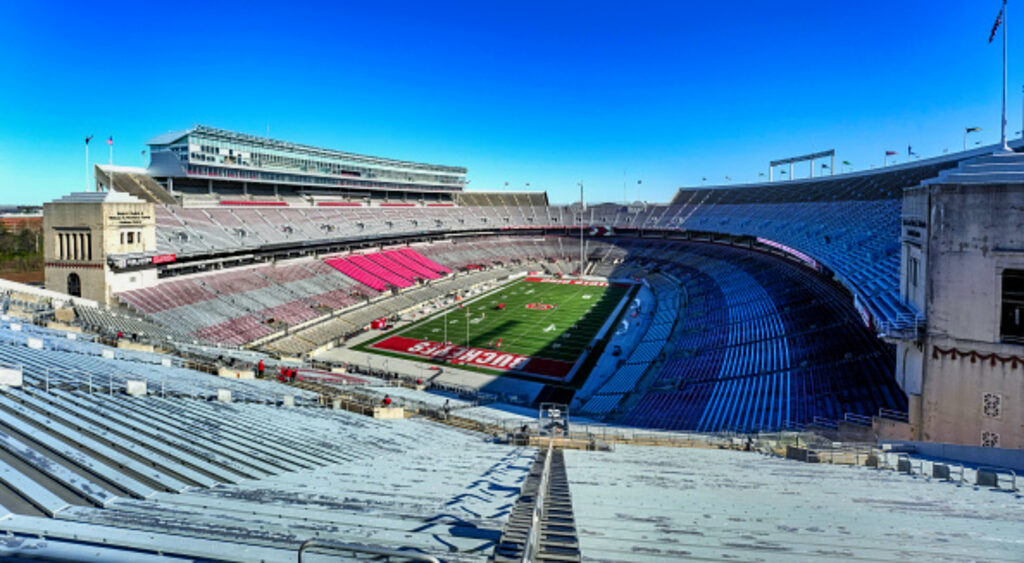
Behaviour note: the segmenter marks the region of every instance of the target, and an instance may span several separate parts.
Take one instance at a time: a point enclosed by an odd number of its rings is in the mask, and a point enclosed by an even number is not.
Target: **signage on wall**
[[[144,211],[138,210],[117,210],[107,217],[108,221],[118,226],[141,226],[145,223],[152,222],[152,216]]]
[[[164,254],[162,255],[156,255],[151,258],[151,263],[155,265],[159,264],[172,263],[176,261],[176,254]]]

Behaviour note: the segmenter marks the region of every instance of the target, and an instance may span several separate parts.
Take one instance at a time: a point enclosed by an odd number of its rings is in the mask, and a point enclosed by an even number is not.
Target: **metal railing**
[[[882,408],[879,411],[879,418],[887,419],[892,420],[899,422],[909,422],[909,414],[905,412]]]
[[[531,520],[531,527],[523,551],[522,563],[531,563],[537,559],[540,541],[540,523],[543,519],[545,514],[545,502],[548,484],[550,478],[551,466],[553,455],[553,442],[549,441],[543,469],[541,474]]]

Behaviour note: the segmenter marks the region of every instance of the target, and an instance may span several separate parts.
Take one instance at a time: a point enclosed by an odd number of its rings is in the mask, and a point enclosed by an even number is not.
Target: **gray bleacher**
[[[22,367],[24,380],[27,384],[40,387],[58,387],[91,388],[97,392],[122,392],[128,380],[146,381],[148,390],[155,393],[210,398],[217,398],[218,389],[228,389],[236,399],[274,403],[281,401],[283,395],[293,395],[297,403],[316,403],[317,394],[303,390],[283,387],[272,381],[233,379],[213,376],[184,368],[182,360],[164,355],[114,348],[88,341],[88,336],[67,339],[67,333],[26,325],[16,325],[20,330],[13,330],[9,323],[0,323],[0,362]],[[37,340],[41,348],[29,347],[30,340]]]
[[[114,336],[119,332],[129,336],[136,335],[140,338],[149,341],[161,341],[174,340],[190,342],[196,339],[173,326],[159,325],[126,313],[113,312],[108,309],[78,305],[74,308],[78,322],[87,330],[109,336]]]
[[[80,559],[101,543],[102,560],[143,560],[156,554],[206,560],[293,560],[300,543],[309,538],[408,550],[440,556],[450,561],[484,560],[491,551],[536,451],[489,444],[476,435],[419,420],[379,421],[343,411],[211,402],[183,398],[135,397],[44,389],[0,389],[0,460],[0,531],[21,541],[0,541],[0,558],[27,555]],[[437,456],[438,451],[460,452],[458,456]]]
[[[586,560],[619,561],[715,560],[800,561],[871,560],[1019,561],[1019,538],[1024,537],[1024,517],[1016,495],[910,477],[890,471],[799,462],[736,451],[616,445],[615,451],[600,455],[568,449],[564,455],[581,550]]]

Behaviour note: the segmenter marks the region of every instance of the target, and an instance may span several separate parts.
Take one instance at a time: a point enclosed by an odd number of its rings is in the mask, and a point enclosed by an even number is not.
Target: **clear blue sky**
[[[92,161],[107,162],[106,137],[115,136],[115,164],[140,165],[145,141],[153,135],[198,123],[259,134],[287,140],[369,154],[469,167],[470,189],[546,188],[556,203],[577,198],[577,181],[585,182],[589,200],[622,200],[624,171],[630,197],[648,200],[667,201],[678,186],[755,180],[769,160],[832,148],[860,169],[881,165],[884,149],[896,150],[904,160],[908,143],[923,157],[960,149],[965,125],[984,128],[971,140],[998,140],[1000,95],[1000,41],[986,43],[1000,5],[998,0],[799,2],[475,2],[241,2],[214,5],[203,2],[5,2],[0,9],[0,190],[3,203],[39,203],[85,187],[84,136],[94,134]],[[1020,131],[1024,49],[1024,4],[1010,4],[1009,133]]]

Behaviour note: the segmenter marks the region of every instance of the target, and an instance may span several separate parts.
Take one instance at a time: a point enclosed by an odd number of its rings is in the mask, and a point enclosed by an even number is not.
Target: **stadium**
[[[139,98],[173,96],[175,106],[146,105],[147,138],[137,167],[115,161],[112,135],[106,164],[90,159],[85,136],[87,190],[64,185],[43,204],[39,235],[43,285],[0,279],[0,561],[816,561],[1024,561],[1024,499],[1016,478],[1024,468],[1024,139],[1007,138],[1005,26],[1002,137],[998,144],[969,143],[980,127],[961,128],[963,149],[923,157],[908,147],[903,161],[856,169],[834,149],[795,150],[771,134],[732,141],[728,158],[762,144],[777,153],[744,182],[689,182],[654,201],[628,198],[625,170],[622,202],[589,195],[584,182],[534,189],[473,175],[481,156],[465,145],[441,146],[467,131],[464,123],[412,122],[398,103],[395,117],[366,110],[371,133],[334,114],[354,89],[431,106],[435,92],[416,98],[414,76],[371,61],[338,63],[275,38],[276,49],[303,57],[259,60],[279,72],[301,68],[304,57],[328,63],[312,72],[336,98],[321,98],[299,79],[220,90],[203,64],[172,75],[158,58],[149,63],[160,83]],[[351,150],[305,135],[254,134],[237,119],[167,131],[181,107],[245,105],[246,98],[311,110],[316,128],[353,127],[352,138],[382,136],[384,151]],[[586,118],[621,135],[645,91]],[[206,51],[211,30],[191,20],[182,25],[179,57]],[[478,69],[430,64],[430,72],[467,88]],[[570,157],[573,151],[553,152],[531,131],[532,166]],[[233,51],[216,62],[216,75],[245,66]],[[114,73],[116,89],[130,90],[143,73]],[[46,172],[36,165],[28,179],[5,173],[26,190]],[[345,37],[366,33],[353,6]],[[338,31],[307,19],[300,35]],[[556,49],[528,59],[531,65],[565,55]],[[384,73],[401,77],[400,88],[377,84]],[[557,106],[554,74],[543,87]],[[598,150],[585,161],[605,173]],[[407,15],[396,9],[391,24],[400,30]],[[116,93],[130,115],[137,100]],[[406,33],[433,27],[416,18]],[[1005,1],[989,41],[1005,22]],[[480,109],[462,100],[467,121]],[[613,45],[618,29],[599,27]],[[594,109],[580,96],[580,116]],[[497,100],[484,113],[501,114]],[[497,127],[488,136],[514,135]]]
[[[945,456],[962,460],[959,483],[1006,478],[1020,451],[1020,384],[1005,381],[1024,360],[1019,353],[1013,262],[1019,232],[1011,220],[986,223],[985,248],[949,249],[983,215],[1010,213],[1024,195],[1024,160],[985,148],[873,171],[761,184],[683,189],[663,204],[549,204],[545,192],[474,192],[463,189],[465,169],[369,157],[198,126],[150,140],[150,168],[95,167],[96,191],[73,193],[44,205],[47,292],[15,286],[6,291],[2,358],[12,385],[0,399],[5,433],[4,526],[12,556],[31,546],[51,556],[95,548],[101,559],[158,556],[230,559],[279,559],[310,538],[345,556],[462,559],[659,559],[688,554],[720,557],[718,540],[674,546],[667,535],[636,552],[635,539],[653,531],[640,510],[631,532],[619,537],[605,496],[618,494],[612,464],[663,456],[665,467],[688,464],[704,448],[757,449],[764,455],[896,469],[885,481],[900,490],[899,473],[950,472]],[[994,288],[975,295],[1000,331],[988,344],[941,326],[963,306],[955,291],[963,261],[990,263]],[[401,496],[402,481],[429,482],[436,498],[384,502],[327,500],[325,485],[345,476],[344,499],[378,489]],[[806,539],[796,538],[780,558],[814,556]],[[767,496],[780,494],[786,483],[769,479],[756,485]],[[849,478],[841,468],[813,477],[829,483]],[[723,470],[730,463],[709,453],[698,462]],[[735,548],[750,555],[778,548],[757,543]],[[410,469],[427,461],[440,475],[428,478]],[[402,469],[379,472],[389,455],[400,456]],[[972,519],[951,516],[943,523],[972,530]],[[973,402],[956,391],[968,382],[979,390]],[[452,498],[431,521],[429,504]],[[955,455],[930,449],[929,443],[960,448]]]

